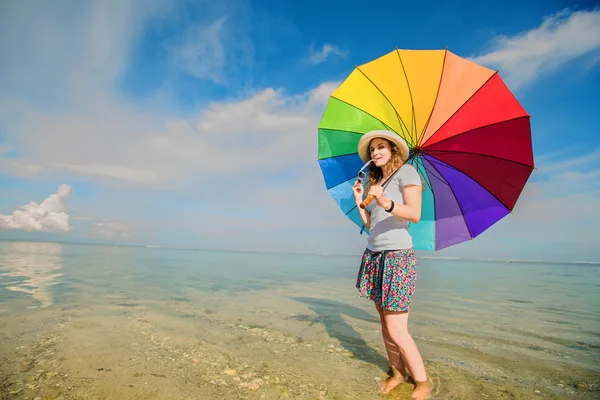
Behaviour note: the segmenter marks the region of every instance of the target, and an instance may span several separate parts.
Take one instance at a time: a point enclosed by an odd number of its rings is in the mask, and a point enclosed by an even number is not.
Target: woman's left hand
[[[383,194],[383,190],[382,186],[378,185],[373,185],[370,189],[368,194],[373,195],[379,206],[380,205],[381,207],[381,202],[384,198]]]

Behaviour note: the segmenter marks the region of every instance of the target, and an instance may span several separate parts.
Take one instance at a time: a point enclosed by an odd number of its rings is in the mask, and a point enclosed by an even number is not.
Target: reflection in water
[[[48,288],[58,283],[55,279],[63,275],[56,272],[62,267],[62,259],[63,245],[58,243],[42,243],[10,242],[0,245],[0,282],[7,290],[22,292],[29,294],[36,300],[41,303],[40,307],[46,307],[53,304],[52,294]],[[10,278],[26,278],[26,279],[11,280]]]

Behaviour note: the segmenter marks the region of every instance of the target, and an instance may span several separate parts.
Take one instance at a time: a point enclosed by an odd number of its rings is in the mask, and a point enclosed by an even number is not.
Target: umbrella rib
[[[504,123],[521,119],[530,118],[530,115],[524,115],[496,122],[480,126],[468,130],[446,138],[434,143],[430,146],[435,146],[465,134],[470,133],[479,129],[485,128]],[[427,149],[427,145],[423,145],[421,149],[425,150]]]
[[[330,187],[326,188],[328,192],[335,188],[345,183],[350,181],[356,177],[351,177]]]
[[[392,128],[375,116],[364,110],[354,105],[349,103],[346,101],[332,95],[330,97],[335,99],[347,105],[368,115],[379,122],[383,125],[389,130],[393,130]]]
[[[434,157],[434,154],[462,154],[473,155],[491,158],[509,162],[531,168],[534,166],[528,164],[513,160],[496,156],[486,154],[464,151],[442,150],[427,150],[425,153]]]
[[[357,66],[356,69],[363,74],[363,75],[381,94],[392,108],[394,111],[397,117],[398,121],[408,134],[410,137],[410,132],[402,119],[392,103],[378,86]],[[411,140],[412,142],[412,138],[411,136]]]
[[[363,134],[358,132],[342,130],[340,129],[320,128],[318,128],[319,132],[321,129],[325,130],[337,132],[348,133],[353,134],[358,136],[362,136]],[[356,154],[356,151],[352,151],[351,153],[338,154],[334,156],[326,157],[320,159],[318,160],[323,160],[343,156],[347,156],[352,154]]]
[[[356,204],[355,206],[350,209],[346,214],[345,212],[345,216],[348,216],[353,210],[357,208]]]
[[[443,128],[445,124],[453,118],[473,97],[498,73],[498,71],[496,71],[470,96],[452,115],[440,126],[436,132]],[[435,136],[435,132],[422,144],[421,148],[425,147],[430,140]]]
[[[396,52],[397,54],[402,67],[403,72],[407,85],[411,102],[412,115],[411,118],[411,132],[410,130],[411,140],[412,140],[413,129],[416,136],[417,135],[416,130],[415,112],[414,107],[414,102],[410,85],[406,71],[404,67],[400,53],[398,48],[396,46]],[[419,145],[418,144],[418,139],[415,135],[415,146]]]
[[[339,154],[334,156],[328,157],[319,160],[329,160],[337,158],[346,156],[358,154],[356,153],[358,152],[354,151],[353,152],[345,154]]]
[[[425,171],[429,173],[427,174],[430,175],[430,181],[432,176],[433,178],[437,179],[441,184],[448,186],[449,187],[451,186],[449,184],[441,174],[432,174],[430,170],[425,166],[425,163],[423,163]],[[438,176],[437,175],[441,176],[443,179],[438,178]],[[433,191],[433,186],[431,183],[432,193]],[[431,164],[431,162],[427,162],[430,164]]]
[[[333,156],[320,159],[321,161],[324,160],[329,160],[334,159],[339,157],[350,156],[348,155],[358,154],[355,151],[353,152],[344,154],[340,154]]]
[[[451,185],[449,184],[447,180],[435,166],[432,162],[428,162],[446,182],[452,194],[456,201],[456,203],[461,211],[461,215],[472,239],[474,239],[471,229],[469,226],[468,222],[466,220],[466,216],[463,209],[462,208]],[[482,187],[483,189],[487,191],[488,190]],[[476,183],[479,184],[479,182]]]
[[[417,170],[418,171],[424,170],[425,172],[421,174],[426,178],[429,177],[428,176],[427,171],[427,170],[422,161],[421,159],[420,163],[417,158],[413,158],[413,159],[410,164],[414,166]],[[426,183],[432,190],[433,192],[433,188],[431,187],[431,183],[426,179]],[[420,155],[419,158],[420,160]]]
[[[347,130],[334,128],[319,127],[318,129],[321,129],[331,131],[342,132],[347,133],[351,133],[362,136],[364,134],[359,132]]]
[[[478,181],[473,178],[469,175],[460,169],[454,166],[444,162],[444,166],[446,166],[468,177],[478,184],[481,188],[487,192],[493,197],[504,207],[509,211],[512,211],[509,207],[500,200],[496,195],[486,188]],[[529,166],[527,167],[530,167],[533,172],[533,167]],[[436,161],[440,162],[444,161],[441,161],[436,159]],[[430,164],[432,164],[433,165],[434,164],[430,162]],[[433,155],[432,158],[434,158]]]
[[[437,90],[436,97],[434,103],[423,130],[419,136],[418,139],[417,144],[422,139],[427,129],[432,115],[434,111],[437,104],[437,102],[443,78],[445,67],[446,58],[448,51],[447,47],[444,53],[444,59],[442,65],[442,71],[440,75],[440,79]]]

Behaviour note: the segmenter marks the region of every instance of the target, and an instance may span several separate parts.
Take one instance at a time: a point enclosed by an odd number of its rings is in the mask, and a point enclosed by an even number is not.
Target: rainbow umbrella
[[[409,225],[415,248],[421,250],[438,250],[475,238],[512,211],[534,167],[529,115],[511,93],[497,72],[460,57],[447,50],[396,50],[355,68],[330,97],[318,129],[318,159],[327,189],[346,216],[360,227],[364,227],[354,201],[351,188],[363,163],[357,153],[357,143],[362,135],[372,130],[387,129],[404,138],[411,150],[409,161],[420,173],[424,182],[422,217],[419,223]]]

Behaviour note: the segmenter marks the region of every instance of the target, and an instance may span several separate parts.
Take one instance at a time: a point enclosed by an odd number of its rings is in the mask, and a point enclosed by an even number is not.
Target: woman
[[[365,193],[374,195],[374,201],[364,210],[358,206],[363,200],[362,179],[358,180],[353,187],[354,198],[363,221],[370,234],[359,271],[356,285],[360,296],[374,301],[380,316],[383,338],[390,363],[391,376],[381,385],[381,393],[388,393],[399,384],[406,382],[405,376],[407,368],[416,385],[412,394],[413,399],[427,399],[430,394],[430,388],[422,359],[415,343],[408,331],[408,318],[410,306],[417,280],[416,259],[411,237],[408,231],[408,223],[418,223],[421,216],[422,186],[420,176],[414,167],[406,163],[409,153],[408,145],[395,133],[388,131],[371,131],[361,138],[358,145],[358,153],[364,162],[371,160]],[[391,176],[384,189],[378,182],[384,181]]]

